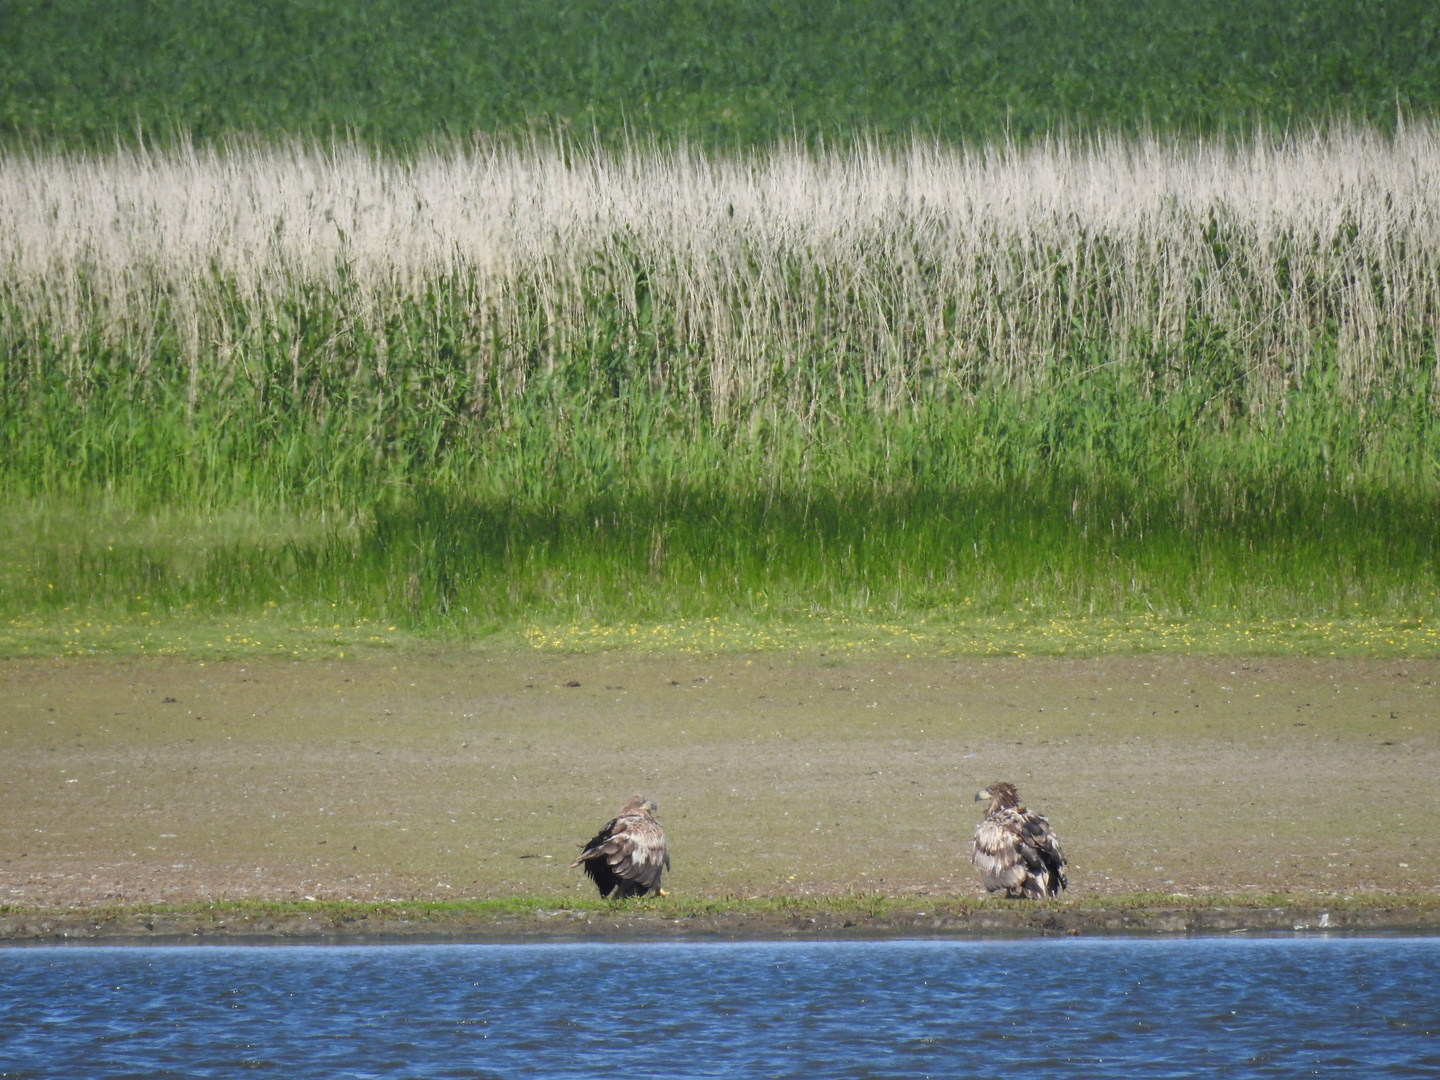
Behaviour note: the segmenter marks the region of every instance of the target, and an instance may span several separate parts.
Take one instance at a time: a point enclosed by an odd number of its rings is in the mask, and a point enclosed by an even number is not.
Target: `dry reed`
[[[928,143],[815,154],[792,147],[733,157],[639,148],[616,154],[561,144],[433,149],[402,160],[351,145],[86,155],[40,151],[0,155],[0,332],[13,379],[61,362],[70,387],[82,394],[98,350],[120,358],[140,378],[164,335],[189,365],[191,397],[250,380],[260,351],[288,350],[295,375],[312,363],[383,379],[404,305],[448,304],[461,318],[453,377],[470,382],[474,408],[578,357],[593,365],[618,352],[651,383],[702,399],[715,418],[756,405],[802,417],[861,386],[878,407],[999,384],[1025,391],[1099,364],[1138,365],[1142,393],[1186,378],[1187,348],[1197,342],[1234,354],[1237,398],[1253,410],[1303,383],[1320,347],[1331,349],[1341,388],[1359,395],[1383,386],[1390,372],[1432,365],[1440,307],[1440,128],[1418,123],[1387,137],[1362,128],[1239,144],[1112,139],[966,151]],[[297,313],[318,305],[331,315],[323,339],[304,344],[292,328]]]

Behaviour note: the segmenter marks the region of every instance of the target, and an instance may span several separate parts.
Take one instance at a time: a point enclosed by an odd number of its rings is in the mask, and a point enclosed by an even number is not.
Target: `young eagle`
[[[1007,898],[1041,899],[1056,895],[1067,886],[1062,849],[1046,818],[1021,805],[1016,787],[1008,782],[1000,782],[976,794],[976,801],[989,801],[985,817],[975,829],[971,861],[979,869],[984,886],[991,892],[1004,888]]]
[[[608,821],[588,843],[572,866],[584,866],[584,871],[595,883],[602,897],[613,895],[618,898],[644,895],[651,892],[664,894],[660,887],[662,874],[670,865],[663,829],[653,815],[659,807],[642,795],[634,795],[625,801],[615,818]]]

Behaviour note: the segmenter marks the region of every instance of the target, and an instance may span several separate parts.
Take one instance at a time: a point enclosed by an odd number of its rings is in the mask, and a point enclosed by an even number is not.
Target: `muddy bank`
[[[1208,903],[1260,895],[1440,895],[1440,788],[1422,778],[1440,775],[1440,660],[1170,658],[951,660],[906,657],[566,655],[452,651],[341,662],[138,660],[4,661],[0,672],[0,911],[157,907],[220,901],[378,903],[534,898],[559,910],[595,894],[571,863],[582,842],[635,790],[658,800],[674,863],[665,884],[677,896],[815,899],[876,893],[919,905],[984,896],[967,856],[979,787],[1007,778],[1053,823],[1069,857],[1070,900],[1184,892]]]
[[[1267,933],[1281,932],[1440,933],[1440,902],[1431,896],[1326,899],[1272,897],[1261,903],[1028,903],[1018,902],[946,903],[872,909],[817,904],[791,910],[740,906],[719,910],[617,906],[600,909],[460,910],[396,906],[318,906],[249,911],[215,907],[8,912],[0,916],[0,941],[14,944],[64,941],[186,943],[205,941],[336,942],[434,941],[465,942],[826,939],[1124,934]]]

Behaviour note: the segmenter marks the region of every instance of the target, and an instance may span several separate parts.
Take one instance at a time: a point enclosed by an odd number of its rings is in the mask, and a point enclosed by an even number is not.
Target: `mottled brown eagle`
[[[670,863],[663,829],[653,815],[658,806],[641,794],[628,798],[615,817],[606,823],[588,843],[572,866],[583,866],[585,874],[593,880],[602,896],[628,897],[645,895],[651,892],[664,894],[660,886],[662,872],[669,869]]]
[[[984,886],[992,893],[1004,888],[1007,898],[1041,899],[1056,895],[1067,886],[1064,855],[1047,818],[1021,805],[1016,787],[1008,782],[999,782],[977,793],[976,800],[989,802],[985,816],[975,829],[971,860],[980,872]]]

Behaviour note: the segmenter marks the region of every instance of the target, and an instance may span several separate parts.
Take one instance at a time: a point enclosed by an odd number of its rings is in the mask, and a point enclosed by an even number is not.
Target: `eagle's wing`
[[[1065,860],[1059,842],[1046,818],[1038,813],[1026,811],[1021,817],[1020,827],[1025,846],[1048,872],[1058,877],[1061,888],[1066,884],[1063,869]]]
[[[609,857],[610,865],[617,876],[643,886],[646,890],[659,889],[662,871],[669,868],[669,859],[662,826],[649,815],[637,815],[625,819],[624,841],[619,851]]]
[[[597,857],[606,843],[611,839],[619,819],[610,819],[586,845],[571,867],[577,867]]]

